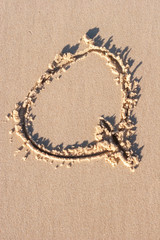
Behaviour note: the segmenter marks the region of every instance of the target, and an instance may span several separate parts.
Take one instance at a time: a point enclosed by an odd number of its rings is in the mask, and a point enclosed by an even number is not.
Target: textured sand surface
[[[159,9],[160,5],[158,1],[103,1],[99,0],[91,1],[46,1],[39,0],[35,1],[5,1],[1,0],[0,7],[1,28],[0,33],[0,50],[1,54],[0,63],[0,119],[1,123],[0,134],[0,239],[4,240],[13,239],[33,239],[37,240],[46,239],[83,239],[127,239],[159,239],[160,233],[159,227],[160,223],[160,166],[159,159],[160,151],[159,137],[160,133],[159,128],[160,115],[159,108],[159,91],[160,87],[159,78],[159,58],[160,36]],[[16,137],[10,145],[8,132],[12,126],[11,122],[5,123],[5,115],[13,109],[16,102],[23,99],[37,80],[47,68],[48,63],[53,61],[54,57],[69,43],[71,47],[76,44],[78,39],[89,30],[94,28],[99,28],[99,33],[104,39],[104,44],[112,35],[114,40],[111,44],[127,53],[127,47],[131,50],[128,55],[131,59],[133,74],[140,80],[141,96],[137,106],[134,111],[137,122],[137,134],[136,141],[141,148],[142,161],[134,174],[129,172],[121,163],[118,168],[113,168],[102,159],[79,163],[70,168],[62,167],[55,170],[54,166],[44,162],[36,161],[32,154],[25,162],[21,160],[23,153],[13,157],[16,148],[21,145],[21,141]],[[34,132],[50,140],[55,146],[63,143],[65,146],[86,141],[91,142],[94,138],[93,133],[99,117],[103,114],[110,117],[115,115],[115,122],[119,121],[121,101],[120,87],[115,85],[112,74],[106,67],[103,61],[94,56],[90,56],[72,67],[63,75],[62,80],[48,86],[48,89],[41,94],[37,101],[35,109]],[[65,50],[69,49],[68,45]]]

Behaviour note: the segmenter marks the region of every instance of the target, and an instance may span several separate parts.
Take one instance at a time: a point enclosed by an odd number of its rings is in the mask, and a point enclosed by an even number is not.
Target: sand
[[[0,148],[1,152],[0,189],[0,239],[104,239],[159,239],[160,233],[159,227],[160,223],[160,207],[159,140],[159,78],[158,55],[160,30],[159,26],[158,1],[142,1],[138,2],[132,1],[59,1],[55,3],[48,1],[19,1],[2,1],[0,13],[2,26],[0,36],[1,58],[1,106],[0,110],[1,120],[1,131]],[[24,149],[14,156],[16,150],[22,145],[23,141],[14,134],[12,139],[8,132],[15,126],[12,121],[7,122],[5,116],[15,108],[15,103],[24,100],[28,93],[48,67],[48,63],[52,63],[57,53],[71,52],[73,55],[85,48],[77,41],[86,33],[96,42],[97,46],[104,46],[114,57],[119,52],[121,58],[127,60],[134,82],[140,83],[136,95],[139,100],[133,111],[132,120],[137,134],[131,139],[131,147],[140,162],[134,173],[129,171],[120,160],[115,168],[106,163],[105,158],[94,158],[67,165],[64,160],[57,166],[57,162],[39,161],[34,153]],[[90,143],[95,140],[94,136],[95,128],[99,122],[100,115],[104,117],[108,122],[112,124],[115,130],[122,118],[123,92],[115,83],[113,74],[103,59],[91,53],[87,58],[77,62],[66,71],[59,80],[51,82],[37,98],[33,111],[33,129],[30,129],[35,139],[47,149],[62,152],[65,147],[74,147],[78,153]]]

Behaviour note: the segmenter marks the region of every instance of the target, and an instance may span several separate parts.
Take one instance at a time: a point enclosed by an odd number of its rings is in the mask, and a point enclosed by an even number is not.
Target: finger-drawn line
[[[62,52],[56,55],[55,59],[49,66],[45,73],[42,75],[31,89],[24,100],[16,104],[14,109],[11,113],[7,115],[7,119],[13,119],[14,123],[14,128],[8,133],[12,134],[15,132],[21,139],[23,143],[16,152],[16,154],[24,148],[26,149],[26,153],[23,159],[25,160],[31,152],[35,153],[37,159],[53,163],[53,161],[59,161],[61,165],[57,165],[56,167],[64,165],[67,161],[70,168],[74,162],[77,161],[97,159],[97,157],[102,157],[113,166],[117,165],[120,160],[127,167],[134,171],[139,164],[139,159],[137,155],[133,154],[130,138],[135,132],[135,126],[131,119],[131,115],[135,106],[136,106],[138,99],[137,89],[139,84],[137,80],[133,82],[132,75],[128,61],[124,62],[119,53],[115,55],[105,47],[98,46],[86,33],[80,41],[87,43],[87,48],[82,51],[73,53],[67,52],[69,53]],[[64,72],[74,63],[87,57],[91,53],[96,54],[104,59],[114,75],[116,83],[121,85],[122,99],[121,114],[117,129],[115,130],[111,123],[103,117],[100,117],[99,123],[96,127],[95,134],[95,142],[84,147],[76,146],[78,147],[61,149],[60,151],[55,148],[51,150],[47,149],[44,145],[36,142],[29,133],[28,128],[34,118],[33,114],[31,113],[32,107],[35,103],[39,94],[44,88],[45,84],[50,84],[52,81],[60,78],[62,72]]]

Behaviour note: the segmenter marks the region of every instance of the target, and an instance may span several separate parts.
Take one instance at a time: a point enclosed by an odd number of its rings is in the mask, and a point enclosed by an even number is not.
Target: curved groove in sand
[[[69,53],[56,55],[55,59],[52,64],[50,64],[45,74],[41,76],[34,86],[27,95],[24,101],[15,105],[15,108],[8,117],[13,118],[15,126],[11,133],[15,131],[18,136],[23,140],[23,144],[17,151],[17,152],[21,151],[25,146],[28,149],[25,158],[27,157],[30,151],[34,152],[39,160],[40,159],[51,162],[55,160],[58,161],[69,161],[70,166],[74,160],[90,160],[99,157],[103,157],[115,167],[120,159],[123,163],[123,164],[133,170],[139,163],[138,157],[133,155],[133,153],[130,147],[131,143],[125,139],[124,135],[132,136],[134,126],[130,118],[131,113],[137,102],[136,94],[135,90],[138,84],[136,83],[132,87],[131,80],[131,75],[128,64],[123,62],[119,55],[117,57],[104,47],[99,47],[94,45],[94,42],[85,35],[82,40],[89,46],[87,48],[80,52],[73,54]],[[72,149],[63,149],[62,151],[54,150],[50,151],[42,145],[38,144],[33,140],[28,131],[28,126],[32,121],[30,113],[40,91],[44,89],[44,85],[52,82],[55,75],[59,79],[60,74],[68,68],[72,64],[88,56],[89,53],[94,53],[105,59],[107,65],[108,65],[115,76],[116,83],[121,84],[122,98],[121,116],[120,121],[118,124],[118,130],[115,132],[112,125],[102,117],[100,118],[100,122],[96,128],[95,137],[96,142],[93,146],[80,147]]]

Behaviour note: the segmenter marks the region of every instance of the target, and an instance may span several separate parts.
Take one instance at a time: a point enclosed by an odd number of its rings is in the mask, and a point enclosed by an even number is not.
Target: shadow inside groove
[[[107,41],[105,43],[105,39],[103,39],[99,34],[98,36],[99,30],[99,28],[95,27],[96,28],[89,29],[86,34],[90,38],[94,41],[95,45],[99,46],[103,46],[116,56],[118,53],[125,64],[128,62],[128,63],[131,68],[135,61],[136,60],[129,57],[131,50],[127,45],[123,50],[120,46],[119,48],[114,44],[112,44],[113,40],[113,36],[109,37]],[[79,147],[85,148],[86,146],[95,145],[95,141],[90,142],[86,139],[80,143],[77,141],[74,143],[70,143],[66,146],[65,147],[63,142],[55,146],[53,146],[53,144],[50,140],[49,138],[41,137],[38,132],[34,134],[34,130],[33,123],[31,120],[29,127],[28,125],[28,130],[31,137],[35,142],[39,144],[43,144],[48,151],[56,150],[60,152],[64,149],[75,149]],[[142,150],[144,146],[140,147],[136,142],[137,135],[136,134],[132,135],[129,139],[132,145],[132,147],[131,148],[134,154],[138,155],[140,160],[142,159]],[[68,53],[70,53],[75,54],[77,51],[79,47],[79,43],[72,46],[71,47],[69,43],[62,49],[61,54]],[[142,62],[139,62],[132,72],[130,70],[131,76],[131,84],[133,85],[134,81],[138,82],[138,84],[142,79],[142,77],[138,78],[135,76],[137,69],[141,66]],[[111,116],[105,116],[105,112],[103,116],[103,117],[112,124],[115,131],[116,133],[118,126],[118,124],[116,124],[116,119],[115,115]],[[130,118],[134,124],[135,126],[135,130],[137,129],[136,124],[137,126],[137,119],[135,115],[132,110],[132,112]],[[139,84],[138,85],[136,91],[136,97],[139,101],[140,95],[141,97],[140,92],[141,89]],[[36,116],[34,116],[35,120]]]

